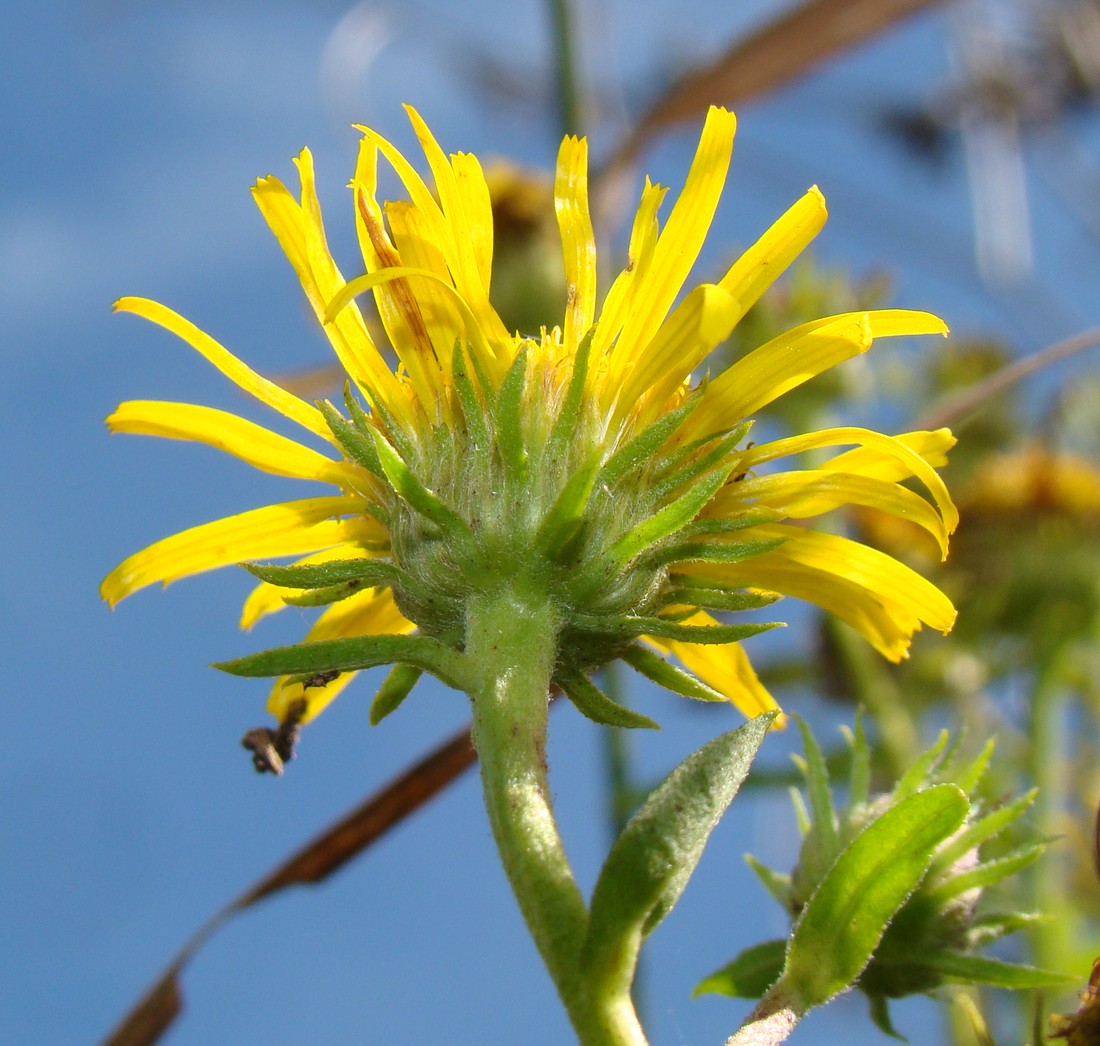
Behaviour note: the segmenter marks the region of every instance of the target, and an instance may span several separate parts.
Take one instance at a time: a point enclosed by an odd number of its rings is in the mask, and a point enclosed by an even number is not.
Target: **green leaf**
[[[889,809],[857,835],[839,855],[807,903],[795,925],[782,981],[804,1010],[820,1005],[852,985],[872,957],[889,922],[920,883],[939,844],[961,826],[970,806],[966,797],[955,785],[943,784],[919,792]]]
[[[310,675],[332,671],[355,671],[393,663],[408,664],[428,671],[455,689],[467,690],[464,680],[468,673],[463,654],[429,637],[396,635],[349,637],[275,648],[230,661],[217,663],[213,667],[237,676],[258,677],[289,675]]]
[[[387,716],[397,709],[409,694],[422,675],[422,669],[408,664],[396,664],[392,668],[378,690],[372,702],[369,715],[369,720],[372,726],[376,726]]]
[[[727,697],[687,672],[670,663],[655,652],[636,644],[631,646],[621,655],[621,659],[662,687],[682,696],[704,701],[719,702],[728,702]]]
[[[287,566],[277,564],[241,563],[242,567],[258,579],[280,587],[300,589],[322,589],[350,582],[361,582],[363,586],[386,587],[401,579],[402,572],[391,563],[377,560],[361,559],[335,560],[322,563]]]
[[[768,713],[755,718],[737,730],[718,737],[688,757],[653,792],[623,830],[603,866],[592,896],[589,922],[581,957],[582,968],[595,984],[594,992],[611,996],[629,991],[642,941],[675,905],[701,855],[707,838],[739,788],[776,713]]]
[[[1027,965],[1010,963],[983,956],[946,951],[931,953],[918,953],[913,956],[913,962],[931,967],[941,974],[945,980],[955,983],[990,986],[1013,989],[1028,989],[1055,986],[1076,980],[1075,975],[1042,969]]]
[[[566,695],[585,716],[595,722],[614,727],[661,729],[655,721],[616,702],[602,692],[582,672],[562,670],[557,673],[554,678]]]
[[[728,965],[708,976],[694,988],[693,997],[710,993],[742,998],[760,998],[778,979],[782,971],[787,945],[785,938],[761,943],[744,950]]]

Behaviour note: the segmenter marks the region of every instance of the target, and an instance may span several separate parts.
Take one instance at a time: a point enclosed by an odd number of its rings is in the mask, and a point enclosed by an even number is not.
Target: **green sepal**
[[[608,854],[593,892],[587,930],[581,953],[581,970],[591,981],[594,996],[612,997],[629,991],[642,941],[675,905],[697,863],[712,829],[736,794],[776,713],[767,713],[708,743],[683,761],[650,795],[626,826]]]
[[[454,689],[467,690],[466,681],[468,670],[462,653],[430,637],[397,635],[376,635],[333,639],[275,648],[230,661],[213,664],[215,668],[238,676],[259,677],[290,675],[309,675],[331,671],[355,671],[393,663],[408,664],[429,672]]]
[[[651,495],[658,504],[675,491],[688,484],[695,485],[701,477],[714,471],[721,473],[723,484],[740,461],[731,455],[743,435],[739,429],[714,442],[716,444],[703,454],[693,455],[683,467],[657,481],[651,491]]]
[[[1077,979],[1075,975],[1063,972],[1043,969],[1024,964],[1015,964],[988,957],[952,951],[927,951],[914,950],[907,958],[907,965],[924,966],[934,970],[946,981],[952,983],[989,986],[1012,989],[1035,989],[1062,985]]]
[[[637,435],[621,448],[606,462],[599,476],[599,483],[612,488],[633,469],[649,459],[669,438],[698,405],[700,401],[699,390],[694,390],[680,407],[664,415]]]
[[[863,726],[863,712],[860,708],[856,713],[853,732],[842,726],[850,748],[850,762],[848,795],[845,820],[849,820],[852,814],[868,800],[871,777],[871,755]]]
[[[759,943],[744,950],[737,957],[724,967],[703,979],[693,990],[693,998],[705,994],[718,994],[741,998],[760,998],[778,980],[783,968],[787,944],[786,938]]]
[[[372,413],[381,419],[386,435],[401,457],[407,462],[414,460],[416,449],[403,425],[399,423],[388,409],[381,397],[376,396],[369,387],[365,391],[370,400]],[[372,436],[380,435],[377,423],[366,415],[352,395],[350,383],[345,385],[345,403],[354,422]]]
[[[772,550],[784,543],[784,537],[763,540],[734,542],[682,542],[665,546],[654,551],[648,559],[656,565],[672,565],[678,563],[697,562],[729,564],[741,562]]]
[[[752,854],[746,854],[744,858],[748,865],[756,875],[766,890],[785,910],[789,912],[792,877],[787,873],[780,873],[761,863]]]
[[[1003,857],[981,863],[966,871],[953,875],[928,889],[926,893],[930,903],[937,906],[973,888],[982,888],[999,882],[1034,862],[1046,849],[1047,841],[1025,844]]]
[[[853,839],[832,864],[796,921],[783,974],[783,984],[803,1010],[820,1005],[852,985],[870,960],[888,924],[923,879],[936,847],[962,825],[970,806],[967,798],[955,785],[941,784],[916,793],[886,811]]]
[[[685,475],[677,475],[687,469],[694,469],[698,475],[701,462],[705,471],[706,463],[733,452],[737,444],[745,438],[752,427],[753,422],[749,421],[727,430],[712,433],[677,447],[668,454],[654,463],[653,474],[657,479],[656,489],[659,496],[666,493],[685,481]],[[704,454],[699,453],[703,448],[712,443],[716,445]]]
[[[658,617],[624,616],[605,616],[576,613],[571,616],[571,623],[579,629],[614,637],[635,638],[643,635],[691,643],[712,644],[722,644],[736,642],[776,627],[781,627],[779,623],[755,623],[732,625],[723,624],[707,625],[686,625]]]
[[[662,601],[666,606],[681,605],[730,612],[745,612],[770,606],[782,597],[777,593],[762,591],[731,590],[719,587],[708,588],[691,585],[679,585],[666,589],[662,594]]]
[[[595,686],[582,672],[562,670],[555,674],[554,680],[581,713],[595,722],[612,727],[661,729],[655,721],[614,701]]]
[[[607,550],[607,555],[619,570],[644,550],[675,533],[692,520],[711,499],[725,481],[728,470],[710,476],[698,482],[688,491],[643,522],[632,527]]]
[[[902,1035],[894,1028],[889,1010],[888,1001],[884,995],[867,995],[869,1006],[869,1014],[873,1023],[889,1037],[902,1041],[909,1041]]]
[[[995,737],[990,737],[975,759],[962,772],[950,774],[950,779],[968,794],[973,794],[984,774],[992,757],[995,746]]]
[[[969,851],[978,847],[984,842],[996,836],[1031,806],[1038,793],[1038,789],[1032,789],[1010,803],[991,812],[967,825],[968,826],[938,852],[929,872],[930,876],[947,871]]]
[[[969,947],[975,950],[986,946],[1012,934],[1031,929],[1037,925],[1051,921],[1051,917],[1040,913],[1010,912],[1006,913],[988,913],[977,918],[967,933],[967,942]]]
[[[318,401],[317,406],[334,437],[348,458],[379,478],[385,477],[372,439],[366,434],[369,429],[361,429],[348,421],[327,401]]]
[[[554,554],[564,552],[582,519],[600,469],[600,452],[598,448],[590,456],[588,460],[573,472],[541,522],[532,545],[550,557],[557,558]]]
[[[817,851],[823,868],[832,863],[840,848],[837,819],[832,800],[827,766],[821,749],[807,724],[800,716],[794,715],[803,743],[805,759],[794,758],[802,771],[806,781],[813,830],[817,840]]]
[[[372,702],[369,714],[370,725],[375,726],[399,707],[419,680],[423,672],[421,668],[408,664],[396,664],[392,668],[379,688]]]
[[[351,582],[360,582],[361,587],[387,587],[401,580],[402,571],[391,563],[370,559],[351,559],[347,560],[334,560],[321,563],[285,566],[276,564],[242,563],[242,567],[260,580],[282,588],[307,589],[323,589]]]
[[[941,765],[950,736],[945,729],[939,735],[933,745],[920,755],[903,773],[891,794],[892,798],[895,803],[905,799],[926,785],[929,775],[935,766]]]
[[[732,534],[754,527],[784,520],[785,516],[780,512],[766,507],[745,505],[741,507],[736,515],[707,517],[694,520],[682,529],[681,535],[684,539],[714,537]]]
[[[386,476],[396,492],[411,508],[435,524],[451,539],[461,534],[468,539],[470,535],[466,522],[434,493],[425,486],[385,438],[372,430],[374,440],[380,462]]]
[[[324,588],[318,588],[302,592],[297,595],[283,595],[283,600],[286,604],[299,607],[313,607],[330,605],[360,593],[373,586],[366,584],[361,580],[356,579],[345,583]]]
[[[635,643],[619,656],[636,670],[660,686],[682,696],[709,702],[725,702],[729,700],[726,696],[704,683],[693,675],[668,662],[657,653]]]
[[[490,435],[485,419],[485,410],[467,371],[460,340],[456,339],[452,356],[452,374],[454,387],[469,436],[475,448],[479,451],[487,451],[490,443]]]
[[[565,395],[542,454],[545,458],[552,459],[561,454],[573,437],[579,422],[592,343],[597,328],[593,325],[580,342],[574,357],[572,374]]]
[[[523,403],[523,394],[525,387],[528,352],[526,344],[517,354],[502,381],[494,408],[496,444],[507,472],[517,481],[517,485],[523,485],[527,474],[527,453],[524,444],[522,423]]]

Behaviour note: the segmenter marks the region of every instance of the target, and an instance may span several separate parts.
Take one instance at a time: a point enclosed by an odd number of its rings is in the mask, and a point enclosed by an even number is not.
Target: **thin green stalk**
[[[583,1046],[643,1046],[646,1040],[628,998],[594,999],[580,967],[580,955],[588,920],[587,909],[572,874],[552,812],[545,754],[550,682],[557,649],[559,618],[551,599],[534,583],[516,582],[493,593],[472,597],[467,608],[466,651],[472,678],[469,694],[473,711],[473,739],[479,755],[487,810],[502,861],[527,924],[555,984]]]
[[[559,132],[562,137],[569,135],[580,135],[584,133],[585,115],[582,101],[583,93],[580,85],[573,27],[573,11],[569,0],[549,0],[555,74],[556,97],[558,108]]]
[[[1030,780],[1038,791],[1032,814],[1043,832],[1054,836],[1062,831],[1061,822],[1069,791],[1067,742],[1065,722],[1066,704],[1062,697],[1065,685],[1060,668],[1060,657],[1054,653],[1040,667],[1031,697],[1028,766]],[[1047,969],[1064,969],[1071,953],[1069,931],[1072,914],[1067,905],[1064,860],[1053,849],[1032,867],[1032,908],[1049,916],[1034,927],[1032,938],[1034,964]]]

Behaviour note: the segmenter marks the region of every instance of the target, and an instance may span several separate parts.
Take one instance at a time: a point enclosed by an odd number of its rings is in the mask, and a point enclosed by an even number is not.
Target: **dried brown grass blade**
[[[737,41],[712,64],[689,72],[666,91],[640,120],[605,167],[608,172],[627,166],[654,135],[671,124],[700,117],[711,104],[734,105],[789,83],[830,58],[892,26],[896,22],[941,0],[808,0]]]
[[[149,1046],[157,1042],[182,1009],[182,996],[177,977],[191,956],[221,925],[236,913],[289,886],[319,882],[367,848],[384,833],[419,808],[477,760],[468,726],[299,850],[204,924],[179,952],[160,979],[104,1041],[103,1046]]]
[[[921,429],[935,429],[947,425],[963,423],[995,397],[1034,374],[1100,344],[1100,328],[1092,328],[1046,347],[1004,367],[978,382],[945,399],[922,416],[915,426]]]

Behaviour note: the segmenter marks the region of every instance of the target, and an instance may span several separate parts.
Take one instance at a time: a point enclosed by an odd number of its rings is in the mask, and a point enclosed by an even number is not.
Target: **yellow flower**
[[[115,305],[175,332],[235,383],[327,445],[327,454],[210,407],[154,401],[125,402],[107,419],[111,430],[187,439],[218,447],[267,472],[333,484],[338,494],[270,505],[175,534],[127,558],[102,582],[102,596],[113,604],[144,586],[243,561],[294,556],[292,567],[250,566],[264,580],[245,602],[242,628],[291,603],[328,606],[305,637],[308,643],[416,633],[443,648],[462,650],[465,600],[516,575],[535,578],[560,610],[562,625],[555,680],[593,718],[617,722],[608,702],[587,683],[587,673],[618,657],[682,694],[730,701],[751,716],[774,706],[737,641],[763,626],[720,624],[711,614],[760,607],[783,593],[807,600],[845,619],[889,659],[900,660],[921,623],[947,632],[955,610],[934,585],[883,553],[834,534],[812,531],[802,522],[845,505],[871,506],[914,522],[933,535],[944,555],[958,516],[937,471],[954,440],[947,430],[890,436],[857,427],[836,428],[757,445],[745,439],[753,413],[808,379],[868,349],[876,337],[947,333],[941,319],[900,309],[851,313],[807,323],[753,350],[716,377],[693,381],[694,371],[822,227],[827,213],[821,193],[813,187],[717,280],[681,293],[714,215],[730,160],[736,118],[718,107],[709,112],[688,177],[662,228],[657,217],[666,189],[646,181],[631,232],[627,264],[601,296],[596,283],[596,250],[589,213],[586,141],[567,137],[559,151],[554,190],[568,298],[561,326],[532,335],[508,331],[490,302],[494,228],[486,179],[474,155],[445,155],[416,111],[408,110],[434,180],[434,190],[387,140],[366,127],[351,188],[365,274],[346,283],[327,248],[308,150],[299,155],[300,199],[272,176],[252,190],[350,380],[344,416],[330,404],[311,405],[257,374],[193,324],[154,301],[126,297]],[[268,706],[280,719],[302,697],[310,719],[368,662],[332,644],[311,649],[343,651],[339,679],[282,677]],[[376,343],[353,298],[370,290],[397,366]],[[381,203],[376,196],[379,154],[394,168],[410,199]],[[767,471],[774,460],[851,446],[812,467]],[[653,649],[678,658],[695,676],[668,665]],[[927,497],[902,484],[915,478]]]

